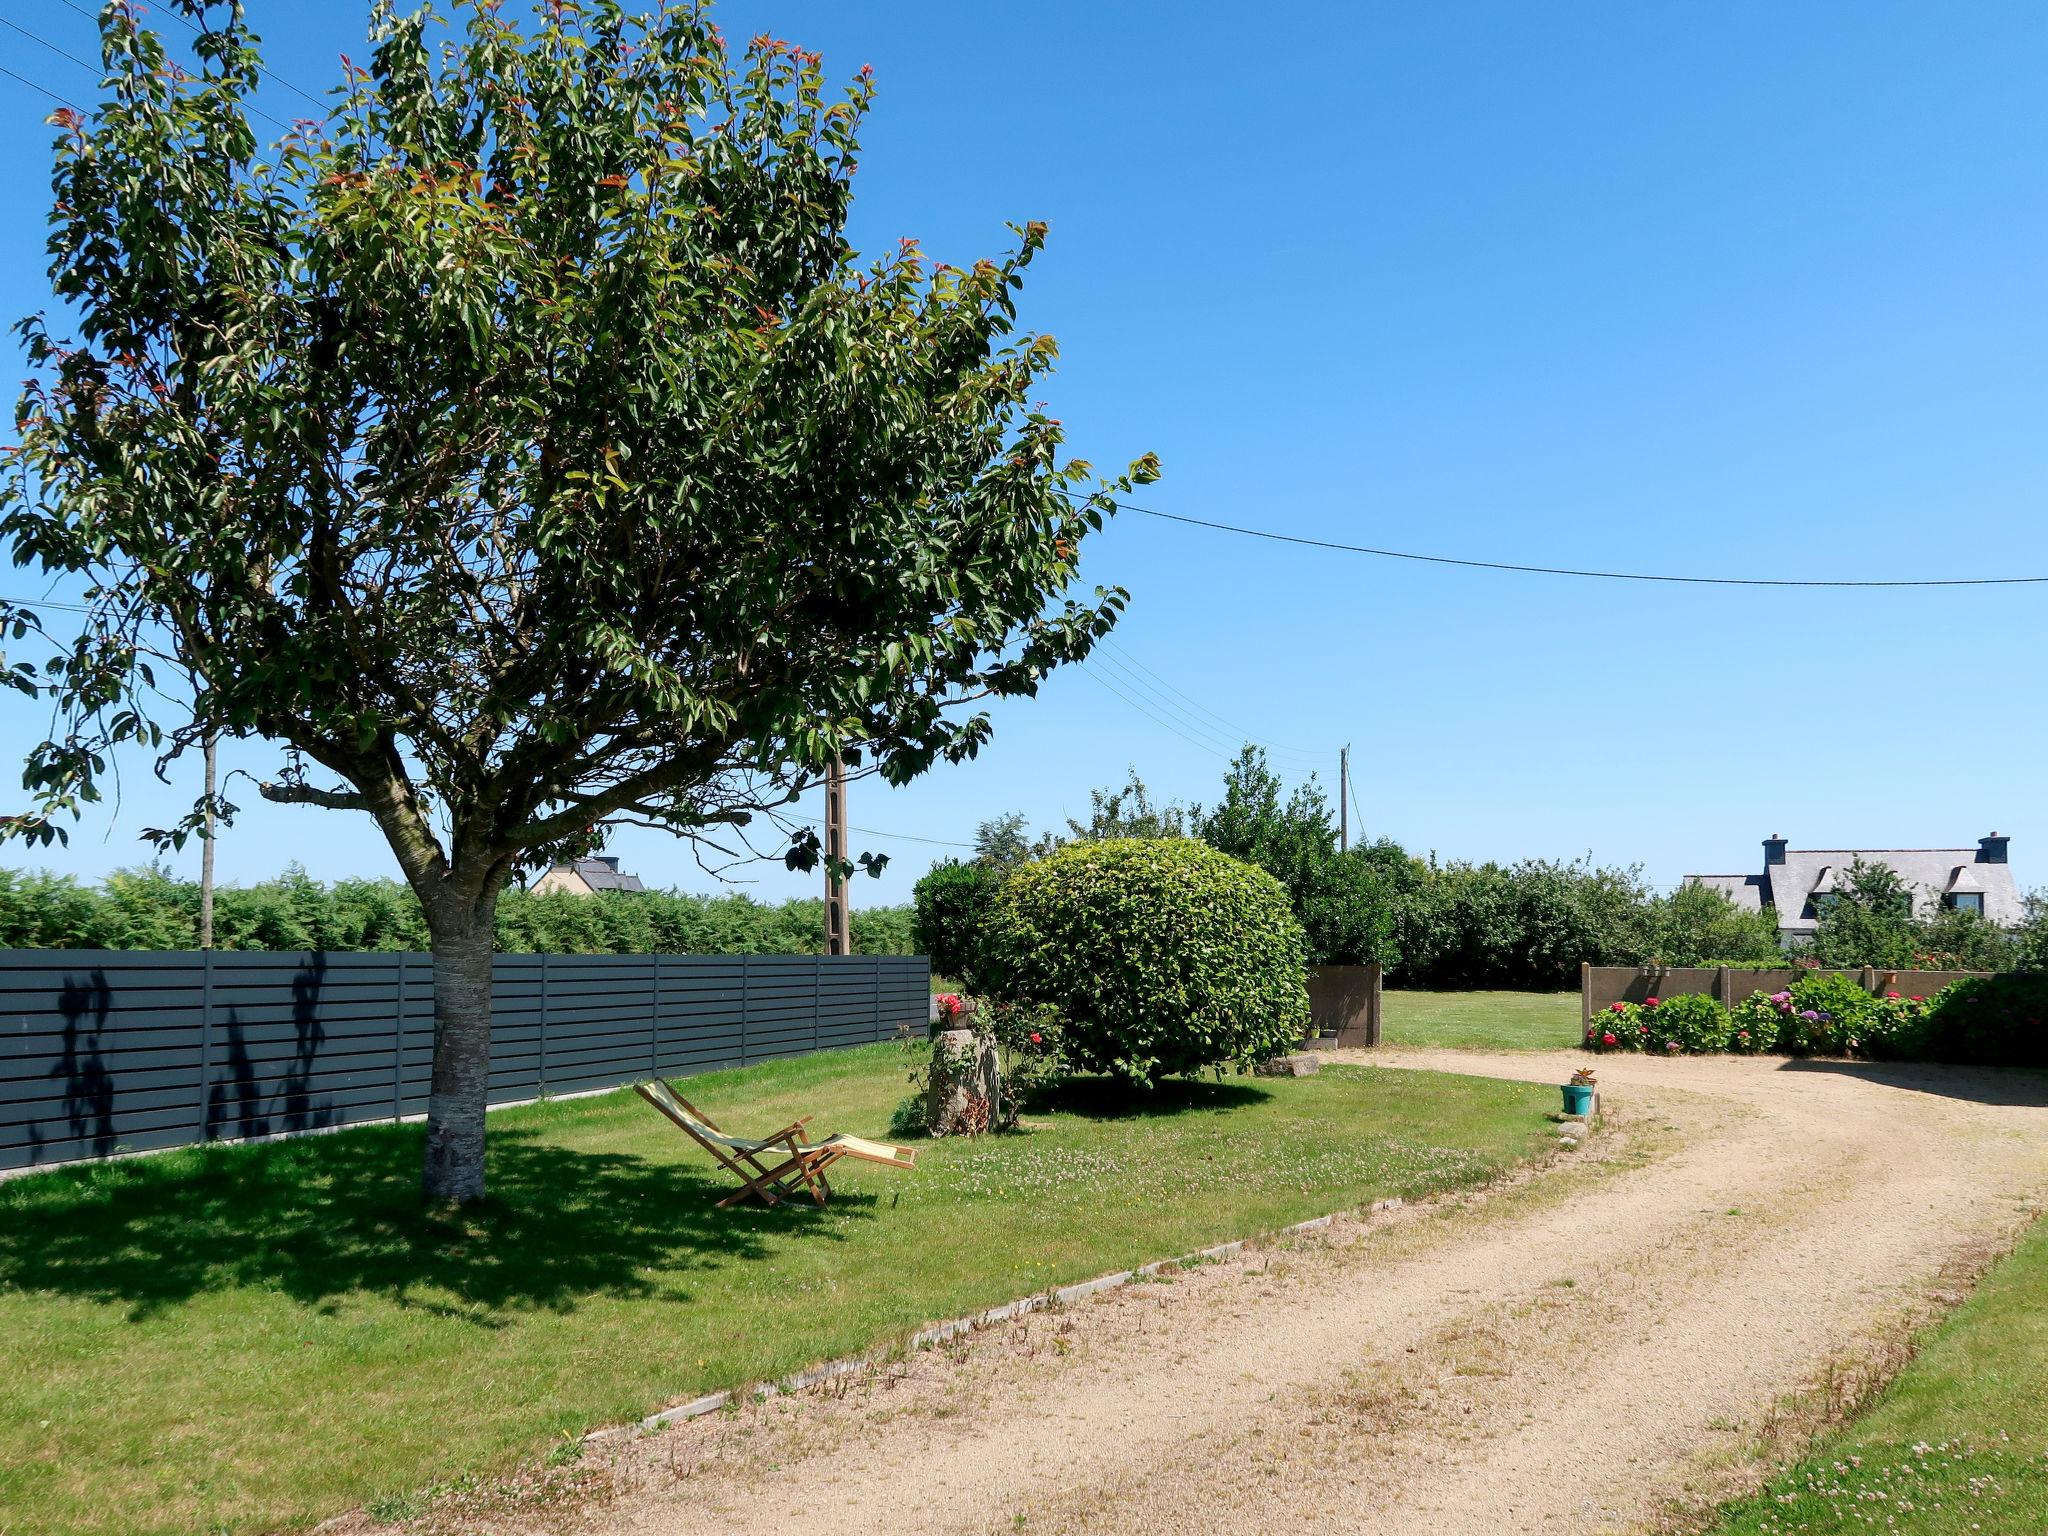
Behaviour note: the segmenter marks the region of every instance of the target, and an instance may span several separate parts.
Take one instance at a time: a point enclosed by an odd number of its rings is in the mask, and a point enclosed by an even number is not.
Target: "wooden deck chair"
[[[722,1209],[754,1197],[770,1207],[806,1189],[819,1206],[825,1206],[831,1193],[825,1171],[842,1156],[904,1169],[915,1167],[915,1149],[838,1134],[812,1145],[801,1141],[801,1133],[812,1117],[806,1116],[766,1138],[737,1137],[723,1132],[667,1082],[657,1079],[634,1084],[636,1092],[701,1146],[741,1182],[741,1189],[715,1203]]]

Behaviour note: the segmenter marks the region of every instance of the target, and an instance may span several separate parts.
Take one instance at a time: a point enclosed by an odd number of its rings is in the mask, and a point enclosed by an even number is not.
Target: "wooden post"
[[[1592,1015],[1590,989],[1590,962],[1582,961],[1581,974],[1582,1028],[1590,1025]]]
[[[848,926],[846,882],[840,872],[847,859],[847,832],[845,814],[845,779],[843,762],[835,758],[827,770],[826,791],[826,832],[825,953],[829,956],[842,956],[850,953]]]
[[[202,951],[213,948],[216,823],[214,804],[217,787],[217,734],[209,732],[204,741],[204,784],[205,806],[203,820],[198,946]]]
[[[1347,743],[1340,751],[1340,771],[1339,778],[1340,800],[1340,851],[1348,851],[1348,757],[1349,747]]]

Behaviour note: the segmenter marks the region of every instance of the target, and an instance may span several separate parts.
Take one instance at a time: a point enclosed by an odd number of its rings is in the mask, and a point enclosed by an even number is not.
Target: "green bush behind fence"
[[[514,887],[499,899],[496,948],[505,953],[667,954],[816,954],[823,948],[823,903],[815,898],[763,904],[743,894],[702,896],[672,891],[534,894]],[[0,869],[0,949],[189,950],[198,947],[198,884],[150,867],[114,873],[96,887],[63,875]],[[424,951],[430,946],[416,898],[401,882],[385,879],[318,881],[295,866],[273,880],[216,889],[215,946],[222,949],[268,951]],[[854,908],[851,931],[855,950],[867,954],[912,954],[910,907]]]

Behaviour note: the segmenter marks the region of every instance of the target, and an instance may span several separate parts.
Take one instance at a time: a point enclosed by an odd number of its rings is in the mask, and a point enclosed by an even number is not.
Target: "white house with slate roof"
[[[646,888],[638,876],[619,871],[619,858],[609,855],[595,855],[552,866],[535,881],[532,889],[536,895],[556,891],[567,891],[580,896],[609,890],[640,892]]]
[[[1921,904],[1974,909],[1995,923],[2011,926],[2022,920],[2022,904],[2008,860],[2009,838],[1994,833],[1979,839],[1975,848],[1921,849],[1794,850],[1778,835],[1763,840],[1763,872],[1750,875],[1688,875],[1685,882],[1719,889],[1744,910],[1776,912],[1781,943],[1811,939],[1822,909],[1855,862],[1886,865],[1915,890]]]

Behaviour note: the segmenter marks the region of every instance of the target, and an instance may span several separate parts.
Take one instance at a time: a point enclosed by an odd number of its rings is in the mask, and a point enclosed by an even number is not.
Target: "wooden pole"
[[[844,766],[836,757],[827,770],[826,791],[826,838],[825,951],[828,956],[850,954],[846,883],[840,872],[847,860],[847,839]]]
[[[204,791],[206,799],[203,821],[203,830],[198,943],[201,951],[213,948],[216,825],[214,807],[217,784],[217,735],[209,732],[204,743]]]
[[[1340,751],[1340,851],[1348,851],[1348,791],[1349,787],[1348,766],[1348,757],[1349,747],[1347,743]]]

